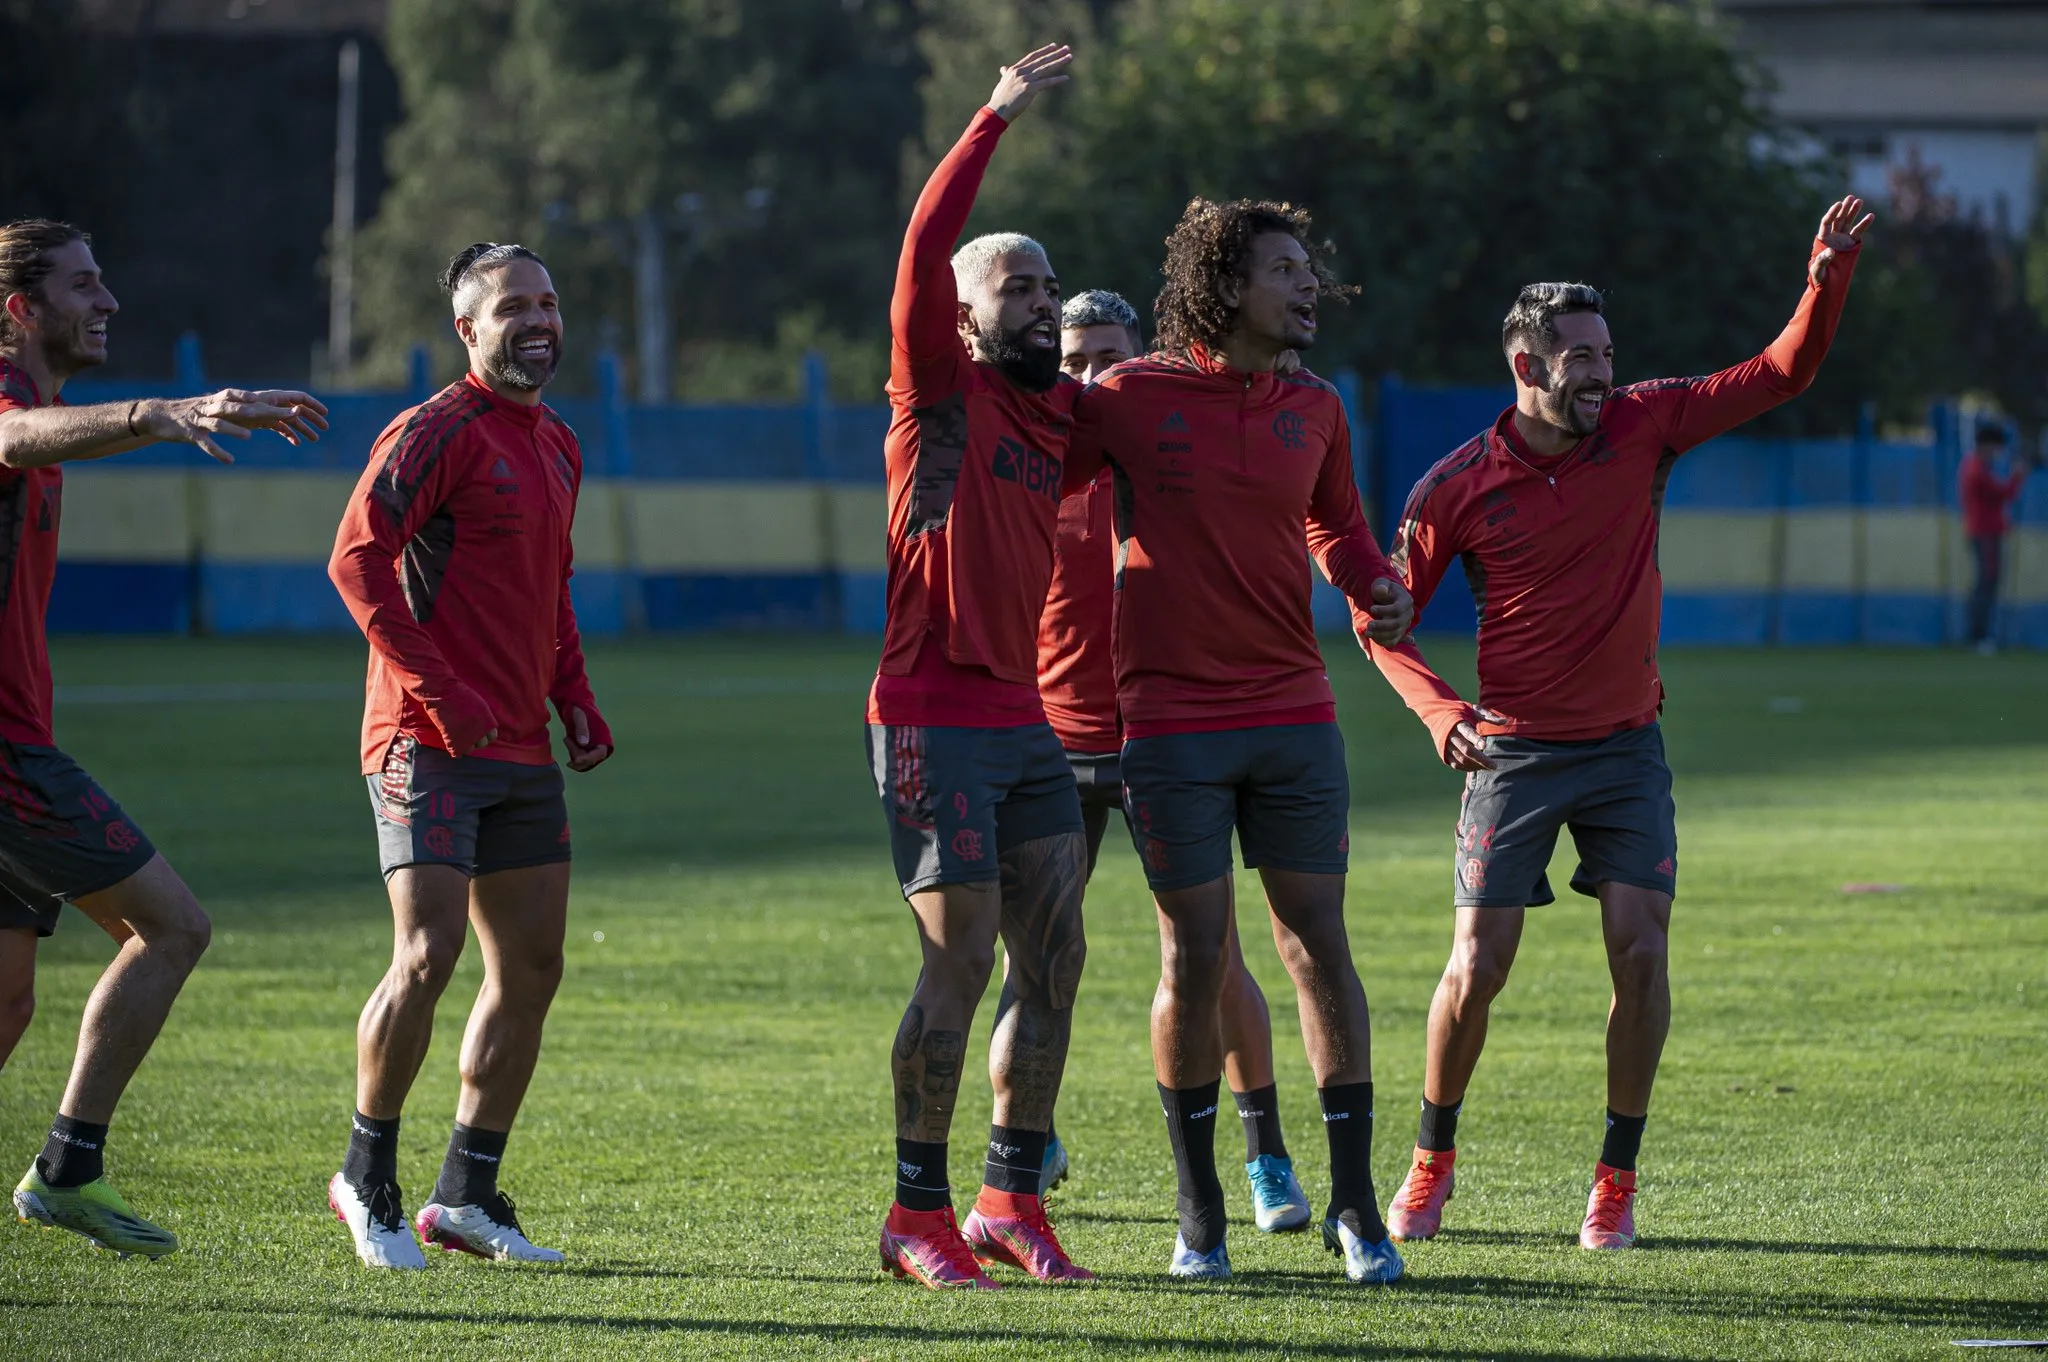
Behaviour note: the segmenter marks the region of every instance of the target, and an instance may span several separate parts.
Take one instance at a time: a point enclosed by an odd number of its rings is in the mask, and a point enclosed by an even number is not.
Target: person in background
[[[2019,496],[2026,478],[2038,462],[2020,454],[2003,476],[1996,467],[2009,442],[2004,426],[1986,421],[1976,427],[1974,448],[1962,458],[1959,473],[1959,499],[1964,531],[1970,545],[1975,572],[1968,613],[1969,640],[1981,654],[1990,655],[1997,651],[1992,625],[2003,561],[2004,541],[2011,528],[2010,506]]]

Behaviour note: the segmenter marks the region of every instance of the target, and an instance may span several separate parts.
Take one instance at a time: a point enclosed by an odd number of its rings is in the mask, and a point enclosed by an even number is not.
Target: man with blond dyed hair
[[[993,95],[925,185],[905,236],[892,303],[891,424],[885,446],[889,488],[887,630],[866,716],[870,760],[890,830],[896,874],[917,926],[922,968],[891,1051],[897,1132],[897,1191],[879,1240],[883,1268],[933,1288],[995,1289],[983,1266],[1002,1262],[1044,1282],[1091,1279],[1069,1259],[1045,1217],[1038,1184],[1085,951],[1080,910],[1087,860],[1075,780],[1038,695],[1036,665],[1038,622],[1052,572],[1054,528],[1077,385],[1060,373],[1059,286],[1041,245],[1016,233],[981,237],[954,251],[996,141],[1041,89],[1064,82],[1071,53],[1050,45],[1005,68]],[[955,1221],[947,1170],[948,1143],[971,1023],[991,974],[999,936],[1009,956],[988,1062],[996,1097],[983,1188],[964,1228]]]

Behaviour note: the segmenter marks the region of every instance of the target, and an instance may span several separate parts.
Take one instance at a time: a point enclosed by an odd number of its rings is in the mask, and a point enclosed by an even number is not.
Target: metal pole
[[[664,404],[670,396],[669,319],[665,277],[665,231],[661,219],[652,209],[643,211],[634,218],[638,392],[641,403]]]
[[[356,215],[357,147],[358,143],[360,44],[352,38],[340,46],[339,77],[330,268],[330,312],[328,334],[328,382],[340,382],[351,367],[352,337],[353,257]]]

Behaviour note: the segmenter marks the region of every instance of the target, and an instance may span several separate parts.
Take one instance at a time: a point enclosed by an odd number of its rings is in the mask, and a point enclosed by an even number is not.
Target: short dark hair
[[[1526,285],[1521,289],[1502,326],[1502,347],[1510,356],[1519,349],[1547,355],[1558,338],[1555,318],[1568,313],[1603,314],[1604,295],[1594,287],[1581,283],[1544,282]]]
[[[2003,424],[1989,421],[1980,421],[1975,428],[1975,443],[1979,445],[1993,445],[2003,447],[2008,443],[2008,434]]]
[[[507,266],[516,260],[530,260],[545,269],[545,263],[539,255],[528,247],[514,243],[476,242],[464,248],[451,259],[440,277],[440,287],[449,294],[457,315],[467,316],[474,297],[465,297],[467,283]]]
[[[22,219],[0,225],[0,300],[15,293],[24,293],[35,299],[53,266],[49,253],[73,242],[85,242],[89,247],[91,239],[84,231],[68,223],[47,219]],[[0,310],[0,344],[17,340],[12,321]]]
[[[1220,346],[1233,327],[1237,309],[1223,305],[1217,287],[1225,278],[1243,278],[1255,238],[1272,232],[1292,236],[1308,254],[1310,266],[1328,296],[1343,297],[1356,290],[1338,283],[1324,261],[1334,248],[1312,236],[1312,218],[1306,210],[1286,202],[1241,200],[1225,204],[1198,197],[1190,200],[1181,219],[1167,239],[1167,254],[1163,269],[1166,282],[1154,305],[1158,346],[1165,351],[1185,354],[1193,345]]]

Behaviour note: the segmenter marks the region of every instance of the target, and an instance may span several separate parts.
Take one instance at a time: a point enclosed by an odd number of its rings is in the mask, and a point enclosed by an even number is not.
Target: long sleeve
[[[471,752],[497,724],[486,700],[454,672],[431,635],[415,617],[400,581],[397,563],[445,498],[456,460],[429,454],[430,433],[416,433],[410,426],[374,453],[345,510],[328,568],[330,577],[369,643],[399,677],[406,692],[421,705],[453,756]],[[451,545],[421,548],[427,556],[450,551]]]
[[[891,387],[913,405],[943,397],[960,389],[962,368],[970,361],[957,327],[959,299],[950,259],[970,214],[987,165],[1007,122],[992,110],[983,108],[929,178],[914,208],[900,254],[891,305],[892,350]]]
[[[1376,580],[1391,576],[1388,564],[1368,526],[1353,476],[1348,421],[1340,411],[1334,433],[1311,496],[1306,521],[1307,548],[1331,583],[1344,593],[1350,603],[1355,626],[1361,634],[1371,620],[1372,588]]]
[[[1062,470],[1062,498],[1086,492],[1096,482],[1105,464],[1105,444],[1110,407],[1114,400],[1109,391],[1098,384],[1089,386],[1077,399],[1074,409],[1074,424]]]
[[[615,747],[609,727],[597,708],[586,668],[570,585],[573,574],[573,551],[564,549],[557,613],[554,677],[548,694],[565,727],[570,726],[569,710],[573,707],[581,709],[586,715],[591,743]]]
[[[1354,612],[1361,642],[1389,684],[1429,730],[1438,757],[1443,758],[1450,734],[1458,723],[1473,717],[1473,709],[1428,664],[1411,636],[1392,648],[1367,640]],[[1414,599],[1418,624],[1456,551],[1429,516],[1425,490],[1419,485],[1405,508],[1388,568],[1402,581]]]
[[[1651,382],[1626,391],[1627,399],[1644,402],[1670,449],[1682,453],[1746,422],[1801,393],[1811,384],[1834,338],[1860,249],[1835,252],[1823,285],[1811,282],[1811,263],[1826,248],[1816,239],[1810,252],[1808,283],[1794,314],[1780,335],[1758,356],[1703,378]]]

